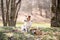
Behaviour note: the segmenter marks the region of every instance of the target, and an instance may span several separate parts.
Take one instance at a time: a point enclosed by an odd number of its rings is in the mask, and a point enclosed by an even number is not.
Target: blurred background
[[[32,20],[33,20],[33,23],[37,25],[37,24],[40,25],[44,26],[42,25],[46,26],[46,25],[50,26],[52,15],[51,8],[52,4],[51,0],[22,0],[21,3],[20,9],[18,13],[17,23],[17,27],[19,24],[19,27],[21,23],[25,23],[23,22],[26,18],[26,16],[30,15]],[[2,25],[2,21],[1,8],[1,2],[0,3],[0,22]],[[6,1],[5,0],[3,1],[4,3],[4,10],[6,13]],[[1,1],[1,0],[0,0],[0,1]]]

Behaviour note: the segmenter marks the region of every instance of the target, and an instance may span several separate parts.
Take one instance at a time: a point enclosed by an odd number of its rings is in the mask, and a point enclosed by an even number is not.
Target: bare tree
[[[4,5],[3,7],[4,3],[3,5],[3,0],[1,0],[1,8],[2,14],[3,26],[7,26],[6,19],[5,20],[5,16],[4,13],[5,15],[4,10]]]
[[[18,11],[20,10],[20,6],[21,6],[21,0],[5,0],[6,1],[6,9],[7,11],[6,11],[6,15],[4,14],[4,8],[3,8],[3,0],[1,0],[2,19],[3,19],[3,24],[4,24],[4,26],[16,26],[16,21],[18,16]],[[5,16],[4,16],[5,15]],[[5,16],[6,16],[6,17]],[[5,18],[4,18],[5,17]],[[5,25],[6,24],[6,25]]]

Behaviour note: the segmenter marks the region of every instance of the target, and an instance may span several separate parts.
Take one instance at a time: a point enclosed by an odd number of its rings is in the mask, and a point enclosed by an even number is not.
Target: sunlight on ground
[[[51,28],[50,23],[34,23],[33,22],[32,27],[39,27],[50,28],[50,26]],[[20,27],[24,24],[22,23],[16,23],[18,24],[15,26]],[[2,22],[0,22],[0,26],[4,25],[2,23]]]
[[[50,23],[34,23],[33,22],[32,27],[41,27],[50,28],[50,26],[51,28]],[[17,23],[17,25],[15,26],[19,27],[23,25],[23,23]]]
[[[4,23],[0,22],[0,26],[3,26],[3,24]]]
[[[45,27],[50,28],[50,24],[48,23],[34,23],[33,22],[32,27]]]

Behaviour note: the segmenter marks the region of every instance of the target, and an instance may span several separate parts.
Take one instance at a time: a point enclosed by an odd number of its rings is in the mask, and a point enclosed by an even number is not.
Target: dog
[[[31,27],[32,23],[31,18],[31,16],[28,16],[26,20],[24,20],[24,24],[21,28],[22,32],[28,32],[30,27]]]

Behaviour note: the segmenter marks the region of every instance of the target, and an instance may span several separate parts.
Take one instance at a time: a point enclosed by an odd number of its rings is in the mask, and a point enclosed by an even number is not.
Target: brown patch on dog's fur
[[[35,29],[31,29],[30,31],[34,31],[35,30],[34,34],[37,35],[42,35],[42,30]]]

